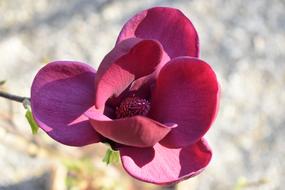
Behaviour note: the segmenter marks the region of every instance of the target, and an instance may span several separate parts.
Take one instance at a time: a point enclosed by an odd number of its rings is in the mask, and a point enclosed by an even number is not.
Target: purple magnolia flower
[[[31,92],[31,104],[34,118],[38,124],[50,137],[63,144],[74,146],[82,146],[93,143],[102,142],[107,142],[120,152],[121,159],[124,169],[132,176],[140,180],[156,184],[170,184],[197,175],[208,165],[212,155],[211,150],[203,137],[213,122],[217,114],[219,98],[219,87],[215,73],[207,63],[197,58],[199,53],[198,38],[197,32],[190,21],[183,13],[176,9],[170,8],[155,7],[138,13],[125,24],[119,35],[115,46],[104,58],[97,72],[86,64],[73,61],[56,61],[48,64],[39,71],[33,82]]]

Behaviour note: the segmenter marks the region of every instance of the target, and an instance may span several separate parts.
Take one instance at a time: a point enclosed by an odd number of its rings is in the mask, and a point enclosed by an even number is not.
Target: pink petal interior
[[[207,131],[216,117],[219,99],[219,87],[215,73],[208,64],[199,59],[187,57],[181,57],[173,60],[166,64],[159,74],[152,98],[150,116],[155,120],[163,123],[172,122],[177,123],[178,127],[172,130],[161,143],[166,146],[173,147],[183,147],[197,142]]]
[[[172,8],[160,7],[156,7],[143,11],[137,14],[128,21],[124,26],[118,38],[117,43],[129,38],[136,37],[144,39],[154,39],[159,41],[169,56],[172,58],[180,56],[187,56],[198,57],[199,51],[199,44],[198,35],[192,23],[180,10]]]
[[[157,69],[162,62],[164,57],[164,53],[162,48],[160,44],[156,41],[150,40],[142,40],[134,38],[123,41],[116,45],[114,49],[104,58],[98,70],[97,75],[95,80],[96,90],[95,94],[96,98],[95,105],[97,109],[103,109],[104,106],[107,99],[114,96],[115,97],[119,96],[134,80],[146,75],[153,73]]]
[[[117,97],[113,97],[108,100],[106,104],[107,107],[108,106],[115,108],[118,107],[123,100],[128,97],[135,96],[149,101],[151,98],[151,93],[155,84],[155,80],[156,80],[154,73],[151,74],[146,76],[145,76],[133,81],[127,90],[126,90]],[[112,114],[109,114],[111,118],[115,119],[115,116]],[[106,107],[105,106],[105,111],[106,109]],[[114,113],[114,108],[113,110]]]
[[[45,131],[54,139],[66,145],[81,146],[100,141],[100,136],[92,127],[89,122],[87,117],[82,114],[89,109],[94,103],[94,90],[95,70],[83,63],[68,61],[56,61],[48,64],[41,69],[36,76],[33,82],[31,92],[31,105],[34,118],[41,128]]]
[[[205,140],[201,140],[195,144],[183,148],[179,148],[173,149],[165,147],[158,143],[152,148],[119,147],[122,162],[124,169],[132,176],[139,180],[156,184],[163,185],[167,185],[178,182],[187,178],[192,177],[200,173],[207,166],[211,159],[212,154],[210,149]]]

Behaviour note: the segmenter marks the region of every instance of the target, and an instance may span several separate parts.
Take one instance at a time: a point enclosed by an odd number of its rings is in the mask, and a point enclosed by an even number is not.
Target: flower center
[[[116,109],[116,117],[119,118],[129,117],[137,115],[141,115],[146,116],[150,109],[150,104],[146,99],[138,98],[140,97],[131,96],[133,97],[128,97],[124,99],[121,103]]]

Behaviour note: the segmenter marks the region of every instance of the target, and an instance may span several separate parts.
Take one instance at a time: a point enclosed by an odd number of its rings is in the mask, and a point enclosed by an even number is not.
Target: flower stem
[[[0,92],[0,97],[1,97],[14,101],[21,103],[23,103],[23,101],[28,99],[29,101],[30,99],[31,98],[19,96],[11,94],[1,91]]]

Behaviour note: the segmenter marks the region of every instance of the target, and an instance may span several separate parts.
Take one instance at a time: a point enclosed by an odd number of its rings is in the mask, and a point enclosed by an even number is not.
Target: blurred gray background
[[[7,80],[0,89],[18,95],[29,96],[31,83],[37,71],[47,62],[55,60],[75,60],[88,63],[97,68],[105,54],[114,46],[117,36],[124,22],[138,11],[155,6],[169,6],[179,8],[190,18],[199,33],[200,41],[200,58],[212,65],[216,72],[222,88],[220,108],[217,120],[207,134],[207,138],[214,151],[214,157],[208,168],[200,175],[177,185],[177,190],[232,190],[252,189],[273,190],[284,189],[285,163],[285,145],[284,141],[285,123],[285,0],[179,0],[175,1],[167,0],[64,0],[0,0],[0,80]],[[32,136],[24,115],[24,108],[20,105],[0,98],[0,190],[72,189],[159,189],[156,187],[138,182],[124,174],[120,166],[106,166],[100,162],[104,148],[99,145],[85,147],[84,149],[72,148],[55,143],[41,132],[36,136]],[[89,181],[93,186],[82,185],[86,176],[74,182],[70,182],[70,169],[66,161],[70,155],[81,158],[87,155],[91,157],[93,170],[87,176],[96,176]],[[84,172],[85,162],[80,168]],[[58,154],[64,154],[63,160]],[[56,157],[52,150],[57,150]],[[96,152],[95,157],[91,152]]]

